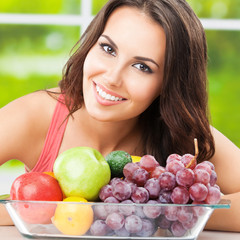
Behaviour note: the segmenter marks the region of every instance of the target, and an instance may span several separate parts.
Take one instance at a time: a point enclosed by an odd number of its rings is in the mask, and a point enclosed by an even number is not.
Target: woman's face
[[[94,118],[101,121],[119,121],[133,119],[137,117],[148,108],[155,98],[159,96],[163,78],[164,61],[166,40],[163,28],[149,17],[135,8],[126,7],[122,7],[115,10],[109,18],[102,34],[96,43],[89,52],[85,60],[83,72],[83,91],[85,107],[90,115]]]

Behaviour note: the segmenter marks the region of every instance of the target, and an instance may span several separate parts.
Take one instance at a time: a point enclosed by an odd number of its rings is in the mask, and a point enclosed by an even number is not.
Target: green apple
[[[101,188],[105,185],[109,183],[111,177],[111,173],[110,168],[107,162],[100,152],[92,148],[88,147],[76,147],[67,150],[59,155],[56,160],[53,167],[53,171],[55,176],[59,183],[64,194],[68,197],[73,196],[77,196],[82,197],[89,201],[95,201],[98,197],[99,192]]]

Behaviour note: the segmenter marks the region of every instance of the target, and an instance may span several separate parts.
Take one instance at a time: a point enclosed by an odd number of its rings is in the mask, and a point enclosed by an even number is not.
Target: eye
[[[107,44],[103,43],[100,44],[100,45],[103,51],[114,56],[116,56],[116,52],[115,52],[114,48]]]
[[[153,72],[146,64],[140,63],[136,63],[138,64],[134,64],[133,66],[140,70],[140,71],[148,73],[152,73]]]

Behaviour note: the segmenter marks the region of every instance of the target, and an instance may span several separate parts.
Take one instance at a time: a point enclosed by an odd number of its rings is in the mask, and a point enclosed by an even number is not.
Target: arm
[[[0,204],[0,217],[1,215],[0,220],[0,226],[6,225],[5,226],[9,225],[13,225],[13,224],[12,220],[7,211],[4,205]]]
[[[236,146],[222,134],[214,128],[212,130],[215,142],[216,151],[215,154],[211,160],[215,167],[218,177],[217,183],[220,187],[223,194],[224,194],[223,198],[231,200],[231,209],[219,209],[214,211],[211,217],[206,226],[207,229],[221,230],[226,231],[235,231],[240,232],[240,149]]]

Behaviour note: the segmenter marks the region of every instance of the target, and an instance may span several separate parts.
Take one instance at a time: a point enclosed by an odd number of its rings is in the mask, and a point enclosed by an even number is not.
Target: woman
[[[24,163],[28,171],[52,171],[52,167],[58,154],[70,148],[78,146],[88,146],[99,150],[104,156],[114,150],[124,150],[133,155],[139,155],[150,154],[154,155],[161,165],[165,165],[167,156],[172,153],[184,154],[194,152],[193,138],[197,138],[199,143],[199,152],[198,161],[209,160],[214,163],[219,177],[218,184],[225,195],[224,197],[232,200],[231,210],[216,210],[209,222],[208,228],[221,230],[240,231],[240,185],[239,162],[240,150],[220,133],[209,125],[207,107],[206,78],[207,51],[204,30],[199,20],[184,0],[110,0],[97,15],[87,29],[80,42],[80,46],[67,62],[63,78],[59,84],[59,88],[36,92],[16,100],[0,110],[0,164],[12,159],[18,159]],[[8,224],[6,218],[1,224]],[[231,160],[231,166],[228,160],[229,156]],[[225,222],[226,217],[229,221]]]

